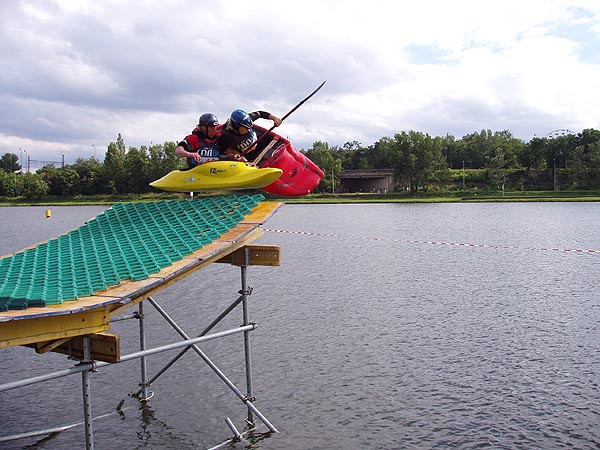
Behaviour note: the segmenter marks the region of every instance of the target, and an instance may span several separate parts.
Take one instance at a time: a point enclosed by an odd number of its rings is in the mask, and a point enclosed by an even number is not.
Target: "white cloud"
[[[369,3],[355,1],[301,2],[262,1],[252,5],[239,1],[216,2],[172,0],[167,2],[61,1],[40,3],[26,0],[0,3],[0,154],[23,146],[52,155],[68,149],[70,155],[104,147],[121,132],[127,145],[134,146],[179,139],[189,132],[201,112],[214,111],[223,121],[233,108],[266,109],[281,116],[326,78],[324,90],[290,117],[279,130],[300,148],[307,148],[317,139],[337,146],[354,139],[366,145],[395,132],[412,129],[435,135],[449,133],[458,137],[483,128],[508,129],[523,140],[556,128],[599,127],[600,116],[594,99],[600,98],[600,60],[588,57],[600,51],[600,5],[591,0],[549,0],[486,2],[468,0],[405,2],[383,0]],[[421,62],[415,51],[429,54]]]

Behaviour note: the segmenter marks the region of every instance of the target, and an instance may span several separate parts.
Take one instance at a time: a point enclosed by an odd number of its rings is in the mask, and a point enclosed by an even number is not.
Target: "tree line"
[[[339,173],[348,170],[393,170],[398,190],[417,194],[420,190],[439,189],[510,189],[533,190],[572,189],[600,189],[600,130],[586,129],[579,133],[567,133],[551,137],[534,137],[529,143],[516,138],[508,131],[493,132],[489,129],[469,134],[458,139],[451,135],[433,137],[428,134],[411,130],[397,133],[392,137],[383,137],[370,146],[364,146],[356,141],[347,142],[342,146],[329,146],[327,142],[315,141],[311,148],[301,151],[322,168],[326,175],[315,192],[331,192],[332,185],[339,186]],[[175,142],[146,146],[126,148],[120,133],[115,142],[110,142],[102,162],[96,158],[78,158],[75,163],[58,168],[50,163],[33,173],[23,173],[18,157],[11,153],[5,153],[0,159],[0,196],[36,199],[50,195],[63,197],[100,194],[139,194],[153,191],[149,183],[171,171],[185,166],[185,161],[174,154]]]
[[[600,130],[586,129],[579,133],[566,133],[550,137],[534,137],[529,143],[515,138],[510,131],[493,132],[488,129],[466,135],[459,139],[452,136],[433,137],[426,133],[411,131],[397,133],[392,137],[384,137],[366,148],[356,141],[348,142],[341,147],[335,146],[331,147],[325,142],[316,142],[305,153],[327,174],[318,189],[324,192],[331,192],[332,183],[340,184],[334,177],[344,170],[366,170],[389,169],[393,171],[398,191],[408,190],[414,194],[423,189],[463,189],[476,188],[483,189],[541,190],[566,189],[583,190],[600,188]]]
[[[78,158],[74,163],[58,168],[51,164],[46,165],[35,172],[23,174],[16,155],[9,153],[4,154],[0,160],[0,196],[11,197],[24,197],[28,199],[42,198],[48,195],[67,197],[83,195],[145,193],[153,190],[148,184],[170,172],[184,166],[185,162],[174,154],[177,143],[170,142],[137,148],[132,146],[127,150],[120,133],[115,142],[109,143],[103,162],[96,158]]]

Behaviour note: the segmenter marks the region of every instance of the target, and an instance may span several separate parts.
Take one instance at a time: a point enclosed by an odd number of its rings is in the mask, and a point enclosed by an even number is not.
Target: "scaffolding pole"
[[[201,358],[217,375],[263,423],[271,431],[276,433],[279,431],[270,422],[253,404],[248,397],[243,394],[234,384],[212,361],[195,343],[192,346],[193,349]],[[152,297],[148,297],[148,300],[175,330],[178,334],[191,343],[195,340],[190,338],[166,312]],[[239,328],[244,330],[244,332],[255,328],[255,324],[243,326]]]
[[[248,297],[250,294],[252,288],[247,286],[247,266],[249,262],[249,257],[248,248],[245,251],[245,264],[241,266],[241,289],[243,312],[243,325],[247,325],[250,324],[249,316]],[[245,354],[246,380],[248,404],[249,405],[254,401],[252,370],[251,348],[250,343],[250,336],[249,332],[244,332],[244,346]],[[251,408],[248,405],[248,411],[247,420],[250,425],[254,425],[254,419]]]
[[[256,325],[249,325],[214,333],[210,335],[203,336],[188,340],[181,341],[153,348],[123,356],[118,363],[120,363],[146,356],[192,345],[197,343],[211,340],[254,329]],[[7,383],[0,385],[0,392],[34,384],[86,371],[95,370],[107,366],[111,366],[117,363],[99,362],[91,361],[93,362],[83,362],[73,367],[66,369],[39,376]]]
[[[83,402],[84,414],[84,423],[86,447],[87,450],[93,450],[94,446],[93,441],[92,414],[91,407],[91,397],[90,374],[90,370],[82,371]],[[83,336],[83,358],[82,363],[91,363],[90,340],[89,336]],[[94,366],[92,363],[92,371]]]
[[[146,357],[142,356],[140,359],[141,367],[141,400],[145,402],[149,400],[148,389],[148,383],[147,370]],[[143,301],[139,303],[138,308],[139,331],[140,333],[140,351],[144,351],[146,348],[145,332],[144,323],[144,312]]]

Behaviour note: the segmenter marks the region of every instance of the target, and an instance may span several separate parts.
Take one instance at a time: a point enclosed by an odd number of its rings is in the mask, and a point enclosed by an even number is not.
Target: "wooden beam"
[[[17,345],[23,345],[51,341],[82,335],[106,331],[110,329],[108,308],[104,307],[79,312],[71,314],[46,316],[23,320],[14,320],[3,322],[0,328],[0,348],[4,348]]]
[[[67,342],[73,338],[65,338],[57,340],[44,342],[39,342],[32,344],[25,345],[29,347],[35,349],[37,353],[42,354],[52,350],[57,347]]]
[[[218,263],[225,263],[239,266],[248,265],[271,266],[280,266],[280,247],[271,245],[247,245],[223,257],[216,261]]]
[[[120,336],[116,334],[106,333],[97,333],[89,335],[90,341],[91,360],[104,361],[110,363],[116,363],[120,361]],[[51,351],[72,356],[79,359],[83,358],[83,336],[77,336],[51,350]]]

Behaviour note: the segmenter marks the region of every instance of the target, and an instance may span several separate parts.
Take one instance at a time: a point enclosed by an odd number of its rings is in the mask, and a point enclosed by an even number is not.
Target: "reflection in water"
[[[32,449],[32,450],[36,449],[49,448],[48,446],[52,441],[55,438],[59,435],[60,435],[60,432],[56,432],[49,435],[39,440],[33,444],[22,447],[25,449]]]
[[[233,437],[220,444],[210,448],[209,450],[226,449],[234,449],[238,450],[243,449],[257,449],[261,448],[261,443],[275,434],[270,431],[264,432],[257,432],[253,426],[248,426],[246,430],[241,433],[242,437]]]
[[[161,448],[178,449],[197,448],[190,442],[185,442],[185,440],[172,432],[172,427],[162,420],[157,418],[149,402],[139,401],[139,407],[140,417],[138,430],[136,430],[137,440],[135,448]]]

